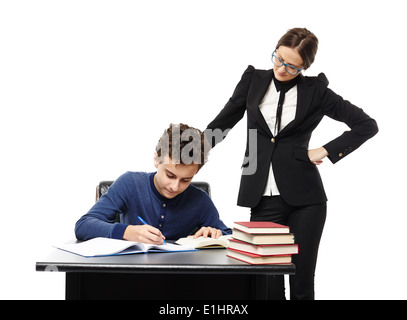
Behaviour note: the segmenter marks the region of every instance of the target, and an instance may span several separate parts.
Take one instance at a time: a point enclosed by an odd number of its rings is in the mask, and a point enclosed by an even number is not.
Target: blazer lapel
[[[255,88],[255,91],[249,92],[248,99],[248,104],[249,108],[251,108],[260,129],[267,135],[271,137],[273,136],[266,121],[265,120],[259,108],[259,106],[267,91],[270,85],[272,78],[272,69],[261,74],[257,74],[257,76],[252,78],[253,84],[250,88]]]
[[[280,135],[284,135],[290,130],[298,126],[302,123],[306,116],[311,103],[315,88],[311,85],[312,83],[302,76],[302,79],[298,82],[297,87],[297,107],[296,114],[294,120],[289,123],[282,131],[281,129]]]
[[[298,125],[302,123],[306,115],[311,104],[315,89],[312,85],[311,81],[307,81],[307,80],[308,79],[304,78],[299,82],[297,89],[298,91],[297,96],[298,94],[297,101],[297,109],[296,116],[294,120],[294,125]]]

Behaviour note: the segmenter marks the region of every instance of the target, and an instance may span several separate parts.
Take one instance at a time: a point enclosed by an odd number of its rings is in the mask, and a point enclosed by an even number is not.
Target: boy
[[[104,237],[156,244],[162,244],[165,238],[174,240],[190,235],[193,230],[200,229],[194,234],[194,238],[201,236],[217,238],[223,234],[231,234],[231,229],[227,228],[220,219],[218,212],[210,198],[207,194],[190,184],[192,179],[206,162],[209,148],[202,132],[185,124],[171,125],[160,139],[156,148],[154,163],[157,169],[157,173],[131,172],[126,172],[115,181],[109,189],[89,211],[75,224],[75,233],[78,240],[86,240],[97,237]],[[114,223],[116,213],[123,213],[123,223]],[[148,224],[142,224],[138,217],[142,218]]]

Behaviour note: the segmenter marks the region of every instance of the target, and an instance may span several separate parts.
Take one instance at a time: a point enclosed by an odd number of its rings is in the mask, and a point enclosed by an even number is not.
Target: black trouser
[[[317,259],[318,249],[326,217],[326,202],[320,204],[305,206],[290,206],[279,196],[268,197],[264,196],[257,207],[251,209],[251,221],[269,221],[289,226],[290,232],[294,234],[295,238],[295,243],[299,244],[299,253],[292,256],[296,269],[296,274],[290,277],[290,299],[295,300],[310,300],[314,299],[314,278]],[[269,299],[285,299],[284,276],[269,276]]]

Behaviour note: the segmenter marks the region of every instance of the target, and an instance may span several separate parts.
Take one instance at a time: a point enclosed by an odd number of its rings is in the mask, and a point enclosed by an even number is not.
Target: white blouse
[[[275,128],[277,108],[280,93],[276,91],[276,87],[273,81],[271,81],[270,85],[264,97],[259,106],[259,108],[265,120],[274,136],[278,135]],[[281,130],[291,122],[295,117],[297,106],[297,85],[296,85],[288,91],[285,95],[282,112],[281,119]],[[264,196],[275,196],[280,194],[277,184],[276,184],[273,172],[272,163],[270,163],[269,175],[266,187],[264,191]]]

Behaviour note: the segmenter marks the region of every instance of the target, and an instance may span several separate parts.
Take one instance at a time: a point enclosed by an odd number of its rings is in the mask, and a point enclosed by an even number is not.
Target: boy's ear
[[[155,168],[157,168],[158,170],[159,161],[157,152],[155,152],[154,155],[154,164]]]

